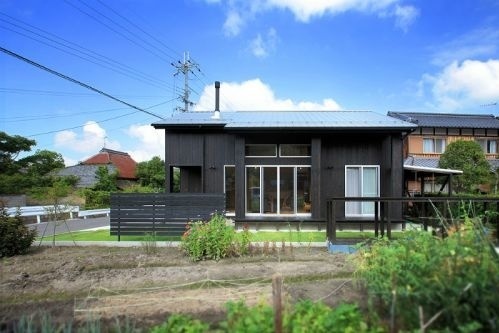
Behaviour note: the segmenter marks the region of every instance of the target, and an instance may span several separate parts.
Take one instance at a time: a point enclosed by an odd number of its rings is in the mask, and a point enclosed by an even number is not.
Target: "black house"
[[[226,214],[234,216],[236,222],[263,221],[275,222],[284,221],[323,222],[326,218],[326,199],[332,197],[400,197],[403,193],[403,138],[417,126],[395,118],[366,111],[288,111],[190,112],[177,114],[170,118],[151,124],[157,129],[165,129],[166,192],[174,192],[174,170],[180,170],[180,192],[226,193]],[[374,203],[348,202],[338,212],[345,220],[372,217],[374,213]]]

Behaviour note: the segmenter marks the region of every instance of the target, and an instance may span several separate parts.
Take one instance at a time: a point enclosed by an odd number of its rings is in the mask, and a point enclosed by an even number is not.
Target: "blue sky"
[[[163,117],[170,117],[177,106],[183,106],[178,98],[183,86],[183,78],[170,63],[182,60],[186,50],[199,66],[190,77],[191,98],[194,110],[212,110],[214,106],[214,80],[221,81],[221,110],[370,110],[383,114],[389,111],[414,111],[499,114],[499,78],[499,2],[495,0],[441,0],[437,1],[379,0],[108,0],[0,0],[0,46],[6,49],[136,106]],[[11,135],[20,135],[37,140],[35,149],[47,149],[61,153],[69,166],[98,152],[103,146],[128,152],[138,161],[164,155],[163,134],[149,125],[159,118],[133,109],[24,62],[0,51],[0,129]]]

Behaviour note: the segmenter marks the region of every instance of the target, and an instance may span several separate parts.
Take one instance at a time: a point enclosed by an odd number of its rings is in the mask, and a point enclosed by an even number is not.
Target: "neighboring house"
[[[166,192],[173,192],[176,179],[174,175],[176,170],[180,171],[180,192],[226,193],[226,214],[235,216],[236,222],[255,221],[326,221],[326,200],[331,197],[359,197],[364,196],[400,197],[403,193],[403,137],[418,126],[395,118],[370,112],[338,111],[321,112],[309,111],[286,112],[264,111],[217,112],[191,112],[177,114],[170,118],[151,124],[157,129],[165,129],[165,148]],[[339,219],[360,219],[374,216],[374,203],[350,202],[337,210]]]
[[[117,184],[119,188],[124,188],[131,185],[137,181],[136,172],[136,163],[128,153],[104,148],[102,148],[99,153],[81,162],[77,165],[71,166],[58,171],[57,175],[66,176],[73,175],[79,177],[79,181],[76,187],[83,187],[85,188],[94,186],[97,182],[96,173],[99,167],[103,166],[107,167],[109,173],[118,172],[118,179]]]
[[[439,160],[447,145],[458,140],[474,140],[480,144],[491,167],[494,172],[499,166],[499,120],[492,115],[466,114],[424,113],[410,112],[388,112],[388,116],[393,117],[416,124],[419,127],[404,140],[404,165],[418,167],[429,170],[438,168]],[[421,192],[437,192],[441,185],[436,182],[429,176],[425,185],[421,186],[421,180],[407,180],[407,191],[411,194],[421,194]]]

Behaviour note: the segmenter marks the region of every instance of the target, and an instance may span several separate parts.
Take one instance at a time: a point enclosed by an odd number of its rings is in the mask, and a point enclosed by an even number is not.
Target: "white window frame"
[[[484,138],[480,138],[476,139],[476,141],[481,147],[485,154],[497,154],[497,148],[498,144],[496,139]],[[490,151],[491,145],[491,143],[493,143],[494,149],[494,151]]]
[[[226,171],[227,167],[231,167],[235,168],[235,165],[224,165],[223,185],[223,190],[225,195],[226,193]],[[228,213],[226,210],[225,215],[228,216],[235,216],[235,211],[232,213]]]
[[[245,209],[245,216],[267,216],[278,217],[295,216],[310,217],[312,213],[297,213],[297,168],[309,168],[311,173],[311,165],[245,165],[245,178],[244,182],[245,189],[244,193]],[[294,213],[288,214],[280,214],[280,204],[277,205],[277,209],[276,213],[272,214],[262,212],[264,202],[263,199],[264,195],[263,194],[265,189],[263,185],[264,181],[263,176],[263,168],[268,167],[273,167],[277,168],[277,187],[280,183],[280,168],[294,168],[293,175],[293,197],[294,195],[293,205]],[[248,205],[247,197],[248,193],[247,188],[247,172],[248,168],[253,168],[258,166],[260,173],[260,199],[260,213],[252,213],[248,212],[247,203]],[[277,190],[277,202],[280,203],[280,190]]]
[[[423,137],[423,153],[428,154],[441,154],[445,152],[447,146],[447,142],[446,138],[440,137]],[[425,148],[425,140],[432,140],[432,151],[426,151]],[[444,142],[443,143],[442,151],[441,152],[437,152],[437,148],[436,150],[437,144],[437,140],[440,141]]]
[[[344,179],[345,191],[345,197],[348,197],[347,193],[348,189],[347,178],[347,168],[360,168],[361,170],[360,174],[361,180],[360,178],[361,192],[361,197],[363,197],[363,169],[366,168],[376,168],[377,186],[376,196],[379,197],[380,195],[380,187],[381,183],[380,176],[380,165],[345,165]],[[374,213],[372,214],[366,214],[362,213],[362,204],[361,206],[361,210],[360,214],[351,214],[347,213],[347,202],[345,202],[345,217],[374,217]]]

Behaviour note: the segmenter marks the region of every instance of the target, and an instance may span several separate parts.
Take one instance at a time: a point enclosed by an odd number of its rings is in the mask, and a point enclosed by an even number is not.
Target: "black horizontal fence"
[[[451,224],[463,222],[464,216],[473,217],[482,217],[483,224],[495,228],[496,240],[499,240],[499,198],[450,197],[335,197],[327,200],[326,205],[327,237],[329,241],[333,243],[337,241],[336,231],[342,224],[357,225],[371,224],[374,228],[374,237],[385,236],[391,238],[392,223],[401,223],[405,226],[407,222],[421,224],[426,231],[429,226],[436,228],[445,223]],[[351,217],[345,217],[345,202],[367,202],[374,203],[374,212],[373,216]]]
[[[180,236],[185,232],[187,223],[191,221],[208,220],[215,212],[223,212],[225,205],[225,194],[189,193],[161,193],[157,194],[145,193],[111,193],[110,216],[110,234],[113,236],[118,236],[118,242],[123,235],[144,235],[149,233],[154,235],[169,236]]]

